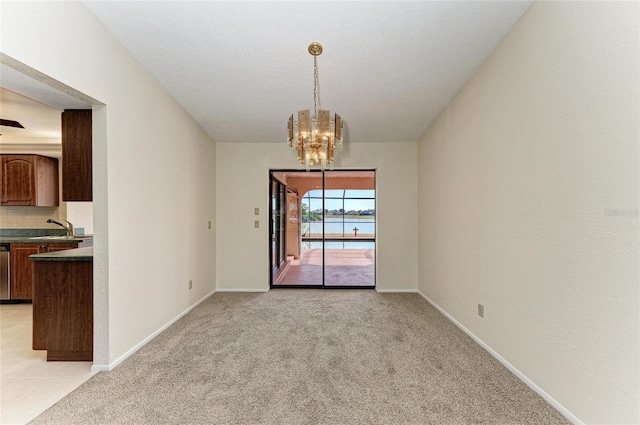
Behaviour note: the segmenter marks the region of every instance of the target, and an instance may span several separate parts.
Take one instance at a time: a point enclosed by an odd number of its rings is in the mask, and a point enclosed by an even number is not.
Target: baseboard
[[[198,301],[186,309],[164,325],[150,335],[139,343],[137,344],[110,364],[94,364],[91,368],[91,372],[107,372],[112,370],[122,362],[140,349],[173,324],[192,310],[211,296],[217,292],[213,290]]]
[[[376,292],[383,293],[418,293],[418,289],[399,289],[381,288],[377,288],[376,286]]]
[[[220,293],[241,292],[250,292],[254,293],[259,292],[268,292],[270,288],[218,288],[216,291]]]
[[[495,358],[529,387],[537,393],[563,415],[575,425],[584,425],[584,423],[545,391],[526,376],[478,337],[454,318],[442,308],[420,291],[421,290],[415,290],[421,296],[456,326],[470,337],[485,350]]]

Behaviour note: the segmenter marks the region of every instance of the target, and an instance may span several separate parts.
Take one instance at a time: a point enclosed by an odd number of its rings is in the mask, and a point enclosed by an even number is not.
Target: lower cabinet
[[[10,249],[10,299],[31,300],[33,292],[33,276],[32,263],[29,259],[29,255],[76,248],[78,247],[78,242],[71,242],[67,243],[12,243]]]
[[[34,262],[33,334],[32,349],[37,350],[47,350],[47,361],[93,361],[93,262],[89,260],[66,261],[43,260]]]
[[[11,299],[21,299],[32,300],[32,266],[28,256],[39,253],[40,244],[24,243],[12,243],[10,249],[10,295]]]

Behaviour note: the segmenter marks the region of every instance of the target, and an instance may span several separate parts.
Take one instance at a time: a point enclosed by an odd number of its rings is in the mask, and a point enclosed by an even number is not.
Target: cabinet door
[[[10,273],[11,299],[23,299],[28,300],[32,299],[32,282],[33,278],[31,261],[29,259],[29,255],[38,254],[41,244],[21,243],[12,243],[10,249]]]
[[[32,300],[32,295],[33,278],[32,261],[28,259],[30,255],[69,249],[78,248],[78,242],[71,242],[69,243],[57,243],[47,244],[37,243],[12,243],[10,250],[10,273],[11,299]]]
[[[58,159],[37,155],[34,156],[35,162],[35,206],[59,206],[59,184]]]
[[[38,267],[42,267],[41,262],[36,262],[30,261],[31,276],[33,291],[32,297],[33,303],[32,307],[33,323],[32,348],[35,350],[43,350],[47,349],[47,338],[48,328],[52,315],[50,299],[51,299],[51,289],[50,285],[46,284],[47,280],[37,275]],[[36,244],[39,253],[56,251],[77,248],[79,243],[74,243]],[[66,262],[55,261],[50,263],[62,264]],[[66,265],[60,270],[67,270]]]
[[[0,155],[0,201],[3,206],[59,206],[59,201],[58,159],[37,155]]]
[[[92,110],[65,110],[62,114],[62,201],[92,201]]]
[[[35,182],[36,178],[35,174],[34,159],[33,155],[2,155],[1,162],[1,172],[2,176],[1,189],[1,204],[7,206],[23,206],[36,205],[35,190]]]

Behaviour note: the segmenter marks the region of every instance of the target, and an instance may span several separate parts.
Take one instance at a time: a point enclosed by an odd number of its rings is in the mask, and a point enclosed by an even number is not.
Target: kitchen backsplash
[[[60,219],[62,211],[60,207],[47,207],[5,206],[0,208],[0,228],[60,228],[57,226],[46,222],[48,218]]]

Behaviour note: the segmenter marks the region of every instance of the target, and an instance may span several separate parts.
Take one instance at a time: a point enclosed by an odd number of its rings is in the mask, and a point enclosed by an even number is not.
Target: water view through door
[[[376,240],[375,171],[347,170],[325,171],[273,170],[270,175],[271,222],[270,229],[271,243],[270,254],[271,264],[270,279],[271,287],[375,288],[375,246]]]

